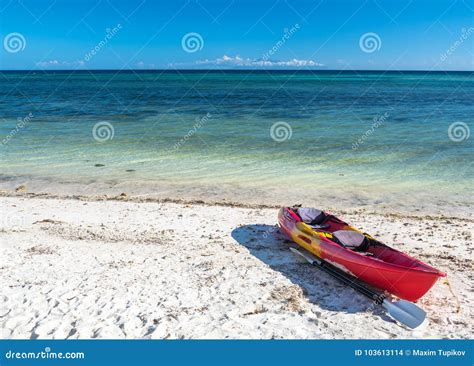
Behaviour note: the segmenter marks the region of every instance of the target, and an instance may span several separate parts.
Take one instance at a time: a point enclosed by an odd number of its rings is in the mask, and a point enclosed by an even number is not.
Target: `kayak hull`
[[[290,208],[286,207],[279,210],[278,220],[281,231],[290,239],[313,254],[336,267],[368,284],[388,292],[400,298],[410,301],[416,301],[428,292],[440,277],[445,277],[446,274],[401,252],[382,244],[373,247],[369,249],[371,256],[345,248],[331,240],[331,232],[338,230],[357,230],[343,221],[334,222],[323,232],[317,232],[301,221],[298,215]]]

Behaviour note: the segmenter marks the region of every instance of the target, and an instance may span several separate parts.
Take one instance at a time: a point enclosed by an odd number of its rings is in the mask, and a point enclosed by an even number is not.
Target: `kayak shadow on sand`
[[[293,283],[301,287],[308,300],[326,310],[353,313],[370,311],[386,320],[391,320],[379,306],[374,306],[372,302],[349,287],[341,283],[326,273],[313,266],[295,255],[289,250],[290,246],[297,246],[282,234],[277,226],[256,224],[254,225],[245,225],[234,229],[231,234],[237,242],[248,249],[250,253],[274,270],[280,272]]]

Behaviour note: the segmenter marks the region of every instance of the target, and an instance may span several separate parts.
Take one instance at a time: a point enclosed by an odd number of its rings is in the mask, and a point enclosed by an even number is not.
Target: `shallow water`
[[[221,199],[267,203],[311,203],[331,207],[370,207],[396,210],[431,212],[469,212],[472,202],[472,182],[474,175],[472,163],[473,139],[469,131],[474,113],[474,74],[467,72],[445,73],[408,72],[263,72],[236,71],[142,72],[6,72],[0,73],[0,153],[0,187],[9,188],[27,182],[29,189],[51,192],[72,190],[94,194],[115,191],[179,198]]]

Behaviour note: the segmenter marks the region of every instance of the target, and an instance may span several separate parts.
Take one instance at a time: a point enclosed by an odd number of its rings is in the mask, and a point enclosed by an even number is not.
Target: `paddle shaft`
[[[358,292],[366,296],[379,305],[382,305],[386,310],[389,316],[408,327],[413,329],[421,325],[426,320],[426,312],[413,303],[403,300],[392,302],[385,298],[385,294],[373,290],[356,279],[352,276],[342,271],[321,259],[312,255],[306,254],[294,248],[289,247],[293,252],[299,255],[309,262]]]
[[[358,292],[374,301],[378,304],[381,304],[385,298],[385,295],[377,292],[371,289],[359,282],[351,276],[337,269],[325,261],[318,258],[313,258],[306,256],[297,249],[292,248],[300,255],[304,257],[307,261],[321,269],[325,272],[352,288]]]

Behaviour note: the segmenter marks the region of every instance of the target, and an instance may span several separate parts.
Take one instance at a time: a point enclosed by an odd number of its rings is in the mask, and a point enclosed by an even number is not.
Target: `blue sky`
[[[147,0],[127,1],[3,0],[0,4],[0,33],[2,45],[0,52],[0,69],[95,69],[200,68],[293,68],[334,69],[453,70],[474,70],[474,5],[472,1],[399,1],[395,0],[341,1],[318,0],[314,1],[237,1],[155,1]]]

